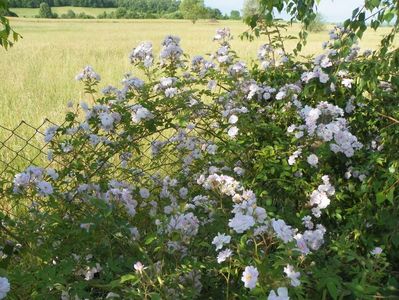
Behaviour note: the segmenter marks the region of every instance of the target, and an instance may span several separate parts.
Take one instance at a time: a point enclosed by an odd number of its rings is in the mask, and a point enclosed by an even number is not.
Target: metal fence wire
[[[16,127],[10,129],[0,124],[0,178],[4,179],[11,174],[22,171],[30,165],[42,165],[43,167],[47,167],[51,164],[58,161],[57,160],[50,162],[46,159],[47,155],[48,143],[44,143],[45,130],[50,126],[54,126],[58,125],[46,118],[42,123],[37,126],[34,126],[22,120]]]
[[[67,167],[75,160],[72,155],[69,162],[63,155],[62,159],[55,155],[48,159],[50,146],[50,142],[45,142],[45,133],[46,129],[52,126],[59,126],[54,122],[46,118],[40,125],[34,126],[22,120],[15,128],[9,128],[0,124],[0,184],[12,183],[13,178],[16,173],[23,172],[27,167],[32,165],[44,168],[55,167]],[[164,128],[149,136],[141,136],[136,142],[140,144],[140,153],[130,160],[130,168],[148,173],[155,172],[165,175],[172,175],[171,173],[177,170],[171,166],[177,166],[179,158],[174,151],[168,151],[162,155],[161,159],[153,160],[151,153],[151,146],[154,141],[168,141],[170,137],[177,133],[177,130],[173,128]],[[127,173],[124,164],[123,153],[114,153],[113,155],[102,157],[101,165],[107,168],[115,177],[124,180]],[[79,150],[80,153],[87,153],[92,161],[96,159],[96,155],[104,150],[104,143],[94,147],[84,144]],[[91,176],[96,177],[96,170],[94,169]],[[194,130],[192,133],[198,135]],[[90,170],[90,165],[86,167]]]

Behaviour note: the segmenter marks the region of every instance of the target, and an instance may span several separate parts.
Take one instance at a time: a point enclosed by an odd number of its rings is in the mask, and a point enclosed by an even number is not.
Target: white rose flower
[[[229,220],[229,227],[233,228],[237,233],[242,233],[250,228],[255,225],[255,220],[252,216],[244,215],[239,213],[237,214],[236,214],[234,218]]]
[[[216,251],[222,249],[224,244],[226,244],[230,243],[231,237],[232,236],[218,233],[218,235],[213,239],[212,244],[214,244],[216,247]]]
[[[267,299],[270,300],[289,300],[288,291],[286,287],[279,287],[277,290],[277,294],[272,290],[269,295]]]
[[[232,255],[232,251],[230,249],[226,249],[220,252],[219,253],[217,257],[217,261],[219,264],[223,262]]]
[[[7,278],[3,277],[0,277],[0,299],[4,299],[9,291],[10,291],[10,284]]]
[[[238,133],[239,129],[235,126],[231,127],[228,131],[228,135],[232,138],[234,138]]]
[[[256,267],[250,266],[246,266],[241,279],[244,283],[244,286],[247,288],[251,289],[255,288],[256,284],[258,279],[259,273]]]
[[[288,264],[285,268],[284,266],[284,272],[290,280],[291,278],[291,285],[295,287],[299,286],[300,284],[300,282],[298,278],[300,277],[300,272],[295,272],[293,266]]]
[[[314,154],[312,154],[308,156],[307,161],[312,167],[316,167],[318,163],[318,157]]]

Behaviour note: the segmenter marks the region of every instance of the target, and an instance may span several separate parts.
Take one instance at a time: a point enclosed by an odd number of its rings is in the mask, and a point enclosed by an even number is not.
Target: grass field
[[[115,8],[103,8],[81,7],[72,7],[66,6],[68,7],[53,7],[51,8],[53,13],[57,13],[59,17],[63,14],[67,13],[68,10],[73,10],[76,14],[84,12],[85,14],[90,15],[94,17],[98,17],[97,16],[105,11],[105,12],[109,13],[115,10]],[[32,18],[38,15],[39,9],[40,8],[13,8],[10,10],[14,12],[20,17]]]
[[[127,59],[129,53],[139,42],[147,40],[153,41],[156,54],[159,50],[161,41],[166,34],[179,35],[182,39],[182,47],[189,54],[205,54],[215,50],[217,45],[211,41],[215,31],[219,27],[230,27],[235,37],[233,45],[242,59],[248,61],[256,56],[257,48],[266,40],[257,40],[251,43],[236,37],[248,28],[239,21],[224,21],[217,23],[201,21],[193,25],[190,21],[174,20],[50,20],[14,18],[10,22],[24,38],[8,51],[0,50],[0,122],[3,126],[14,127],[21,119],[33,124],[38,124],[46,117],[57,122],[62,121],[67,101],[78,102],[82,96],[82,86],[74,80],[75,75],[86,65],[92,65],[102,77],[101,87],[111,84],[118,85],[124,73],[133,71]],[[327,32],[311,34],[305,53],[308,54],[321,52],[321,43],[328,38]],[[372,32],[366,34],[362,47],[373,48],[387,28],[383,28],[376,33]],[[299,26],[295,24],[289,33],[298,32]],[[296,41],[288,43],[288,48],[292,48]],[[0,129],[0,141],[2,137]]]

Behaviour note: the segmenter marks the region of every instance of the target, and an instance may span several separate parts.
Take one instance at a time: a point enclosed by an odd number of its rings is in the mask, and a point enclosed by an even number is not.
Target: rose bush
[[[164,39],[159,60],[154,57],[151,43],[145,42],[134,48],[128,59],[145,75],[145,80],[126,74],[120,88],[108,86],[98,95],[97,88],[101,79],[90,66],[75,78],[83,83],[93,101],[72,107],[63,126],[48,128],[45,138],[51,149],[47,155],[52,167],[32,166],[15,176],[13,182],[4,188],[4,195],[14,209],[0,215],[4,230],[1,268],[11,283],[10,297],[28,299],[216,299],[318,299],[367,298],[375,296],[391,296],[398,293],[398,246],[399,242],[397,194],[398,172],[398,91],[397,50],[386,53],[360,51],[350,31],[342,27],[335,27],[323,47],[325,52],[313,59],[299,60],[292,54],[285,52],[280,40],[261,46],[256,59],[248,65],[240,61],[230,44],[232,37],[226,28],[217,31],[214,40],[219,48],[208,57],[196,56],[191,59],[181,50],[179,37],[169,36]]]

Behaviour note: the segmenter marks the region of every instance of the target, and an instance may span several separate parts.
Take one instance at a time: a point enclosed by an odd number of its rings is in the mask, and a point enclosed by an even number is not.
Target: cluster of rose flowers
[[[267,236],[287,247],[305,259],[325,243],[326,228],[319,222],[323,210],[327,209],[335,193],[334,178],[324,174],[321,184],[310,193],[308,203],[309,213],[302,218],[303,229],[293,227],[281,218],[270,218],[266,209],[258,205],[257,196],[252,190],[246,189],[237,177],[244,176],[246,170],[237,161],[233,165],[220,167],[219,149],[221,141],[217,137],[225,137],[231,142],[239,140],[241,115],[250,113],[247,104],[253,101],[268,107],[272,101],[287,101],[287,108],[293,108],[304,124],[288,126],[287,131],[299,140],[305,140],[288,159],[289,165],[294,165],[301,156],[308,140],[318,140],[329,144],[333,153],[351,157],[363,146],[351,132],[345,113],[350,113],[355,109],[354,99],[350,99],[345,110],[324,100],[315,106],[304,105],[299,99],[303,86],[314,80],[327,85],[329,81],[326,69],[334,65],[336,52],[331,50],[315,59],[313,69],[304,71],[299,82],[288,83],[279,87],[254,80],[244,62],[237,61],[231,49],[230,41],[232,37],[229,30],[225,28],[217,31],[214,40],[220,44],[218,50],[207,59],[201,56],[195,56],[188,67],[178,36],[168,36],[163,40],[159,65],[155,65],[152,43],[146,42],[133,49],[129,57],[132,64],[150,74],[153,67],[160,67],[166,76],[149,83],[128,73],[123,80],[121,90],[110,85],[102,90],[105,101],[91,105],[81,102],[80,106],[83,113],[83,120],[65,130],[59,127],[50,127],[45,134],[45,142],[62,145],[51,150],[48,156],[51,161],[55,151],[60,157],[74,152],[73,140],[76,135],[83,136],[93,149],[101,145],[115,149],[123,143],[131,141],[135,138],[120,128],[143,128],[163,112],[163,107],[149,107],[146,103],[134,101],[149,92],[162,99],[164,106],[181,104],[173,99],[184,98],[184,106],[170,108],[190,110],[190,120],[185,126],[176,125],[175,132],[163,140],[159,138],[151,142],[151,154],[154,160],[161,158],[164,152],[175,151],[178,155],[181,172],[174,177],[167,174],[149,173],[141,170],[140,177],[148,179],[139,183],[111,178],[106,187],[94,181],[77,182],[75,190],[61,191],[58,181],[59,171],[31,166],[15,176],[13,184],[15,193],[20,195],[28,191],[42,198],[56,196],[58,200],[65,198],[86,201],[94,197],[103,201],[110,207],[121,206],[126,213],[132,240],[140,241],[146,230],[134,222],[136,214],[147,214],[156,227],[156,234],[168,237],[167,250],[185,258],[200,231],[215,221],[218,204],[215,194],[230,200],[227,205],[223,202],[223,210],[229,221],[208,241],[216,247],[215,261],[219,264],[224,264],[240,255],[235,249],[243,234],[250,236],[255,240]],[[288,283],[293,289],[301,285],[299,267],[288,263],[280,272],[286,275],[276,282],[287,283],[268,293],[268,299],[289,299]],[[258,54],[259,64],[264,71],[287,63],[289,59],[285,52],[279,52],[279,60],[271,54],[276,51],[271,45],[265,44],[260,47]],[[258,279],[261,275],[255,263],[241,267],[241,279],[245,288],[254,289],[258,284]],[[100,82],[100,77],[91,67],[87,67],[75,78],[92,87]],[[124,172],[131,171],[132,150],[127,146],[118,152]],[[97,262],[91,267],[74,270],[86,280],[90,280],[104,268]],[[187,95],[187,89],[201,83],[213,98],[211,104],[196,94]],[[180,283],[191,282],[201,291],[201,273],[194,272],[180,278]],[[206,125],[214,131],[216,138],[205,137],[198,134],[204,126],[204,119],[208,121]],[[305,159],[311,168],[316,168],[320,160],[313,152]],[[9,291],[9,283],[0,278],[0,299]],[[347,73],[341,71],[342,85],[349,88],[352,82]],[[139,275],[145,273],[147,266],[138,260],[134,268]],[[234,82],[234,90],[222,89],[223,79]],[[89,233],[94,223],[82,223],[77,226]],[[337,28],[329,34],[332,40],[337,39],[343,29]],[[346,60],[353,60],[359,53],[355,47]],[[372,250],[372,255],[381,253],[380,248]],[[177,292],[171,287],[167,292],[171,295]],[[333,91],[336,87],[331,83],[328,87]],[[69,294],[64,291],[63,296],[66,300]],[[213,74],[223,74],[219,78]]]

